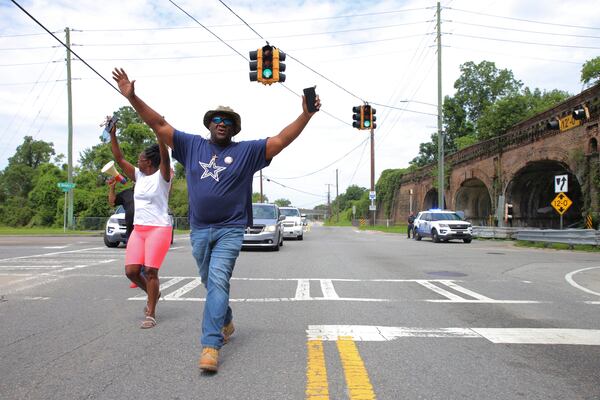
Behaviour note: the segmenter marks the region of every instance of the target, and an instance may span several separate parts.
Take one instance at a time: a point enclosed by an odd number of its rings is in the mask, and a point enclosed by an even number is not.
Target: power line
[[[535,42],[531,42],[514,40],[494,38],[490,38],[486,37],[471,35],[451,33],[444,33],[444,35],[452,35],[462,37],[478,39],[495,41],[524,44],[533,45],[553,47],[566,48],[589,49],[600,50],[600,47],[585,46],[563,45],[551,44]]]
[[[480,12],[476,12],[462,9],[449,7],[444,7],[444,9],[462,12],[471,14],[487,16],[492,17],[519,21],[540,24],[545,25],[566,27],[573,28],[585,29],[596,30],[600,30],[600,27],[592,27],[576,25],[562,24],[552,23],[519,18],[502,16],[484,13]]]
[[[361,32],[370,30],[383,29],[416,24],[426,23],[432,21],[423,21],[421,22],[415,22],[400,24],[389,25],[369,27],[331,31],[305,33],[297,34],[275,36],[270,39],[281,39],[302,37],[337,34],[342,33],[346,33]],[[103,47],[144,46],[183,45],[213,43],[219,42],[215,40],[204,40],[200,41],[168,42],[158,42],[150,43],[146,42],[142,43],[103,43],[81,44],[72,44],[73,47],[77,46],[92,47]],[[253,38],[244,37],[246,38],[229,39],[228,42],[249,41],[255,41],[255,39]],[[409,36],[390,39],[393,40],[403,38],[407,38],[420,35],[412,35]]]
[[[417,111],[404,108],[397,107],[374,102],[370,102],[370,104],[388,108],[398,110],[415,113],[433,116],[437,117],[437,113],[432,113]]]
[[[269,178],[263,174],[263,179],[267,180],[266,181],[274,183],[278,185],[287,189],[289,189],[305,194],[321,198],[325,198],[328,196],[325,196],[300,190],[280,183],[276,181],[271,178]]]
[[[326,20],[338,19],[355,18],[359,17],[384,15],[431,9],[432,7],[425,7],[421,8],[418,8],[395,10],[376,12],[359,14],[355,14],[327,17],[296,19],[283,20],[260,22],[252,22],[253,25],[285,24],[296,22],[321,21]],[[191,27],[167,27],[145,28],[134,28],[112,29],[78,30],[81,32],[113,32],[136,31],[165,30],[200,29],[196,27]],[[209,28],[215,28],[237,26],[243,25],[241,24],[218,24],[216,25],[210,25],[202,26],[204,29]]]
[[[250,61],[246,57],[226,42],[201,23],[195,18],[176,3],[172,0],[168,1],[181,11],[211,34],[228,47],[247,61]]]
[[[471,23],[460,21],[444,20],[444,22],[470,26],[480,27],[489,29],[493,29],[509,31],[521,32],[528,33],[541,34],[555,36],[570,37],[585,38],[600,39],[600,36],[581,35],[560,33],[539,31],[521,29],[504,27],[489,25]]]
[[[14,0],[10,0],[26,14],[49,34],[62,45],[72,53],[80,60],[89,68],[108,84],[120,94],[121,94],[120,90],[116,87],[109,81],[100,74],[83,59],[78,55],[49,30],[19,4]]]
[[[316,71],[288,53],[285,54],[289,57],[324,79],[352,96],[357,98],[362,101],[364,101],[358,96],[354,94],[335,82]],[[245,24],[262,39],[265,40],[262,36],[246,23],[239,15],[234,12],[221,0],[218,1],[226,7],[238,18]],[[171,1],[173,0],[168,0]]]
[[[360,142],[357,146],[353,148],[348,152],[344,155],[331,163],[317,170],[300,176],[290,177],[274,177],[277,179],[285,179],[283,180],[290,179],[297,179],[302,178],[313,175],[326,169],[343,159],[353,152],[370,139],[368,136],[367,138]]]

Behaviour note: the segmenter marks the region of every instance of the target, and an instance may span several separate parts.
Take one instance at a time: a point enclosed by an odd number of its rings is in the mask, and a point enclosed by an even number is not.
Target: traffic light
[[[285,74],[282,73],[285,71],[285,64],[281,62],[285,60],[286,56],[285,53],[274,47],[269,45],[267,45],[262,48],[255,51],[250,51],[249,55],[250,57],[250,81],[258,81],[265,85],[271,85],[272,83],[285,81]]]
[[[354,106],[352,110],[354,114],[353,115],[353,119],[354,121],[352,126],[358,129],[362,129],[363,119],[363,113],[362,115],[363,110],[363,106]]]
[[[505,206],[505,222],[511,222],[513,218],[513,205],[510,203],[506,203]]]
[[[353,107],[353,119],[354,121],[352,126],[360,130],[367,130],[376,128],[376,123],[375,125],[376,118],[375,116],[376,110],[369,105],[362,105]]]
[[[546,128],[549,130],[554,130],[559,129],[560,125],[559,126],[559,121],[556,117],[555,119],[549,120],[547,123]]]
[[[364,107],[363,105],[363,129],[375,129],[376,127],[376,123],[375,125],[376,118],[375,116],[376,110],[369,105],[365,105]]]
[[[586,106],[579,106],[579,107],[573,110],[572,115],[573,119],[578,120],[588,119],[589,117],[589,111]]]

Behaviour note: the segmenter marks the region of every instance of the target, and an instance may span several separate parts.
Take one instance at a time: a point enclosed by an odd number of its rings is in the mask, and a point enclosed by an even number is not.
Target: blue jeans
[[[244,227],[225,227],[223,228],[192,228],[190,236],[192,248],[192,253],[196,261],[200,276],[203,284],[207,290],[206,300],[203,312],[201,346],[219,349],[223,346],[223,336],[221,331],[224,326],[232,321],[232,311],[229,305],[230,279],[243,242]]]

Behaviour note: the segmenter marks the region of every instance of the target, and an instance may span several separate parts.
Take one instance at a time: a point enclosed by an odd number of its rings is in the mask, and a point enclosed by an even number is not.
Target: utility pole
[[[327,185],[328,189],[327,194],[327,199],[328,211],[330,218],[332,214],[331,208],[330,193],[330,188],[331,184],[328,183],[324,185]]]
[[[437,2],[437,43],[438,65],[438,207],[444,210],[444,139],[442,129],[442,61],[441,30],[441,9],[440,2]]]
[[[372,124],[370,132],[371,154],[371,164],[370,189],[371,193],[375,193],[375,156],[374,133],[374,129]],[[374,204],[374,201],[371,201],[372,207],[372,215],[371,226],[375,226],[376,212]]]
[[[65,27],[67,51],[66,59],[67,67],[67,86],[68,108],[68,183],[73,184],[73,131],[72,108],[72,98],[71,75],[71,62],[70,39],[70,29]],[[71,188],[68,193],[68,225],[70,229],[74,229],[73,217],[74,212],[73,208],[74,200],[73,188]]]
[[[339,211],[340,207],[339,202],[339,196],[338,177],[338,169],[336,169],[336,223],[339,223]]]
[[[263,185],[262,168],[260,171],[260,203],[263,203]]]

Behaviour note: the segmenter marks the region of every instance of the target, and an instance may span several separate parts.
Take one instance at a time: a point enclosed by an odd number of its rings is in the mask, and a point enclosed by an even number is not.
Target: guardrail
[[[562,243],[571,245],[582,244],[600,246],[600,231],[589,229],[566,229],[562,230],[550,229],[543,229],[496,227],[473,226],[473,236],[483,238],[506,239],[511,239],[536,242],[553,243]]]
[[[563,243],[571,245],[580,244],[593,245],[597,246],[600,245],[600,232],[592,229],[576,229],[554,230],[529,230],[519,230],[516,235],[517,240],[552,243]]]

